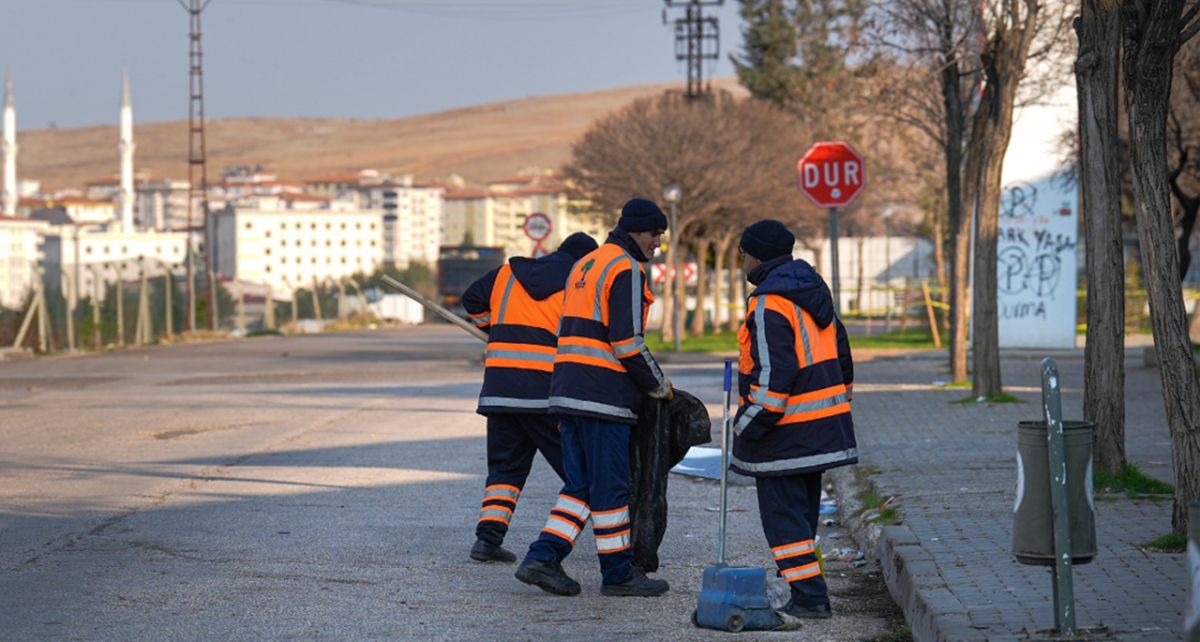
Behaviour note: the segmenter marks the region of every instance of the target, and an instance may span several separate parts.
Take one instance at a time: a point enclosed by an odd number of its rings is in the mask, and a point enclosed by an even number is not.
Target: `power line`
[[[215,331],[218,325],[216,286],[213,259],[214,250],[209,213],[203,79],[203,62],[201,14],[212,0],[177,0],[189,14],[189,126],[188,169],[189,191],[187,218],[187,284],[188,330],[196,330],[195,307],[193,241],[194,226],[193,213],[199,203],[204,234],[203,240],[208,287],[206,293],[207,308],[211,329]]]
[[[711,92],[711,81],[705,86],[703,75],[703,64],[705,60],[719,60],[719,25],[716,17],[702,15],[703,7],[718,7],[724,4],[724,0],[664,0],[663,23],[667,24],[666,9],[685,8],[685,17],[674,19],[675,47],[675,57],[677,61],[686,61],[687,71],[687,84],[686,97],[695,98]]]

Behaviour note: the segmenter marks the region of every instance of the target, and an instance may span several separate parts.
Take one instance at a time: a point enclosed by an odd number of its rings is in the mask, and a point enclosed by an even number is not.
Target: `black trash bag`
[[[631,485],[630,491],[631,545],[634,556],[633,564],[648,572],[655,572],[659,567],[658,549],[664,536],[667,524],[667,485],[669,470],[683,459],[691,446],[709,443],[711,439],[711,421],[704,403],[690,394],[676,388],[672,401],[665,401],[646,398],[630,441],[630,463]]]

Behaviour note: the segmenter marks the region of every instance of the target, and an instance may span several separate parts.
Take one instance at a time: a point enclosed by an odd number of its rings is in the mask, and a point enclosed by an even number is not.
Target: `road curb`
[[[857,479],[852,468],[846,467],[831,471],[830,478],[839,502],[840,521],[867,556],[879,561],[883,578],[893,599],[901,607],[914,640],[961,641],[988,640],[986,633],[972,627],[967,609],[949,589],[931,555],[921,546],[920,541],[908,526],[901,524],[883,527],[869,520],[858,497],[859,492],[874,485]]]

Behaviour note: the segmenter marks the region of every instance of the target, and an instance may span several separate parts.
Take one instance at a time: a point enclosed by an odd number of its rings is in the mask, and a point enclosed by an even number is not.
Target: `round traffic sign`
[[[797,167],[800,188],[816,205],[826,208],[843,207],[853,201],[865,184],[865,164],[862,156],[847,143],[842,141],[816,142],[798,162]]]
[[[531,239],[535,241],[541,241],[549,237],[552,230],[551,220],[545,214],[539,213],[531,213],[525,220],[523,227],[524,233]]]

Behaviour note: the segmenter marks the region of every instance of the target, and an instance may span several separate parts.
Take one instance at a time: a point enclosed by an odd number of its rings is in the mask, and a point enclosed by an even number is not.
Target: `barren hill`
[[[471,181],[484,181],[510,175],[527,166],[556,168],[569,158],[571,144],[597,119],[639,98],[678,88],[679,83],[635,86],[592,92],[526,98],[392,120],[372,120],[337,118],[233,118],[208,121],[207,138],[210,180],[216,180],[218,169],[226,165],[263,164],[282,179],[304,179],[335,172],[372,168],[393,173],[410,173],[420,176],[442,176],[457,172]],[[42,181],[44,191],[83,186],[87,181],[114,177],[118,170],[116,125],[72,129],[20,131],[19,177]],[[187,121],[135,123],[135,170],[158,177],[187,178]],[[713,85],[743,94],[733,78],[715,80]]]

